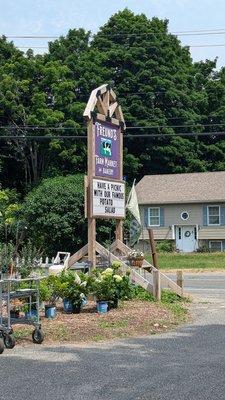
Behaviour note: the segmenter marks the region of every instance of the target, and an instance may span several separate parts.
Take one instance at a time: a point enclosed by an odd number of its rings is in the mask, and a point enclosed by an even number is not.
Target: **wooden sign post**
[[[116,96],[113,90],[108,85],[104,85],[92,91],[83,116],[87,119],[88,151],[88,171],[86,183],[87,187],[87,207],[88,229],[88,258],[94,266],[96,263],[96,218],[112,219],[116,219],[116,239],[123,241],[123,220],[125,217],[125,184],[123,181],[123,136],[122,132],[125,128],[124,120],[121,108],[116,100]]]

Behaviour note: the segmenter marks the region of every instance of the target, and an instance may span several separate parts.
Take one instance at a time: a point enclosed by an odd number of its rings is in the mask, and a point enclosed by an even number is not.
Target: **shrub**
[[[155,300],[153,296],[150,292],[146,291],[145,289],[138,285],[134,285],[136,286],[133,286],[132,294],[132,298],[134,299],[138,299],[138,300],[154,302]]]
[[[173,241],[167,240],[161,240],[163,241],[158,241],[156,247],[157,251],[160,252],[173,252],[174,250],[174,245]]]

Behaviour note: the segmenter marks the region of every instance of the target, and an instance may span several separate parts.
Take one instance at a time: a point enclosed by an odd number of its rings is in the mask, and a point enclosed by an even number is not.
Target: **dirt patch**
[[[41,319],[42,327],[45,337],[44,344],[63,343],[85,343],[102,341],[115,338],[119,338],[153,334],[166,331],[177,325],[183,319],[171,309],[163,305],[149,302],[135,301],[124,302],[120,304],[118,309],[114,309],[105,314],[97,314],[95,304],[91,302],[82,310],[80,314],[66,314],[62,310],[58,310],[56,318],[53,320]],[[14,332],[17,344],[25,345],[31,343],[31,333],[34,327],[28,326],[14,325]]]

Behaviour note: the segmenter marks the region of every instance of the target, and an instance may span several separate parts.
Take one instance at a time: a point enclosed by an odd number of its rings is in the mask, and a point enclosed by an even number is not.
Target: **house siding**
[[[210,239],[208,240],[219,239],[225,239],[225,227],[217,226],[219,227],[205,227],[205,226],[199,229],[198,236],[199,240],[204,240]]]
[[[198,204],[177,204],[160,205],[162,204],[148,205],[140,206],[140,211],[142,224],[143,228],[142,239],[148,239],[148,233],[146,223],[146,209],[149,207],[159,207],[163,209],[164,219],[164,226],[157,227],[153,227],[154,235],[156,240],[164,240],[162,239],[170,240],[174,239],[173,236],[172,225],[185,226],[192,226],[199,225],[198,239],[201,240],[225,239],[225,226],[204,226],[204,217],[203,213],[204,207],[208,204]],[[188,212],[190,218],[186,221],[182,220],[181,215],[184,211]],[[215,203],[217,205],[224,207],[224,203]],[[213,205],[214,203],[210,203],[209,205]]]

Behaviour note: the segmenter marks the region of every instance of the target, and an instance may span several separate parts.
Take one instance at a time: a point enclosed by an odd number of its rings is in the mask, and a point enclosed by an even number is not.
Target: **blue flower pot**
[[[29,320],[30,319],[36,319],[38,314],[37,315],[37,310],[31,310],[26,312],[25,313],[25,318]]]
[[[107,313],[108,309],[108,302],[106,301],[98,301],[97,304],[97,309],[98,313]]]
[[[52,306],[45,306],[45,317],[51,319],[55,318],[56,314],[56,307]]]
[[[81,308],[85,307],[88,303],[88,301],[86,297],[85,296],[82,300]]]
[[[68,313],[72,313],[73,311],[73,307],[71,301],[67,299],[63,299],[63,307],[65,312]]]
[[[81,307],[83,306],[83,302],[82,305],[77,305],[73,305],[71,301],[67,299],[64,299],[63,302],[63,307],[65,312],[68,313],[79,314],[81,310]]]

